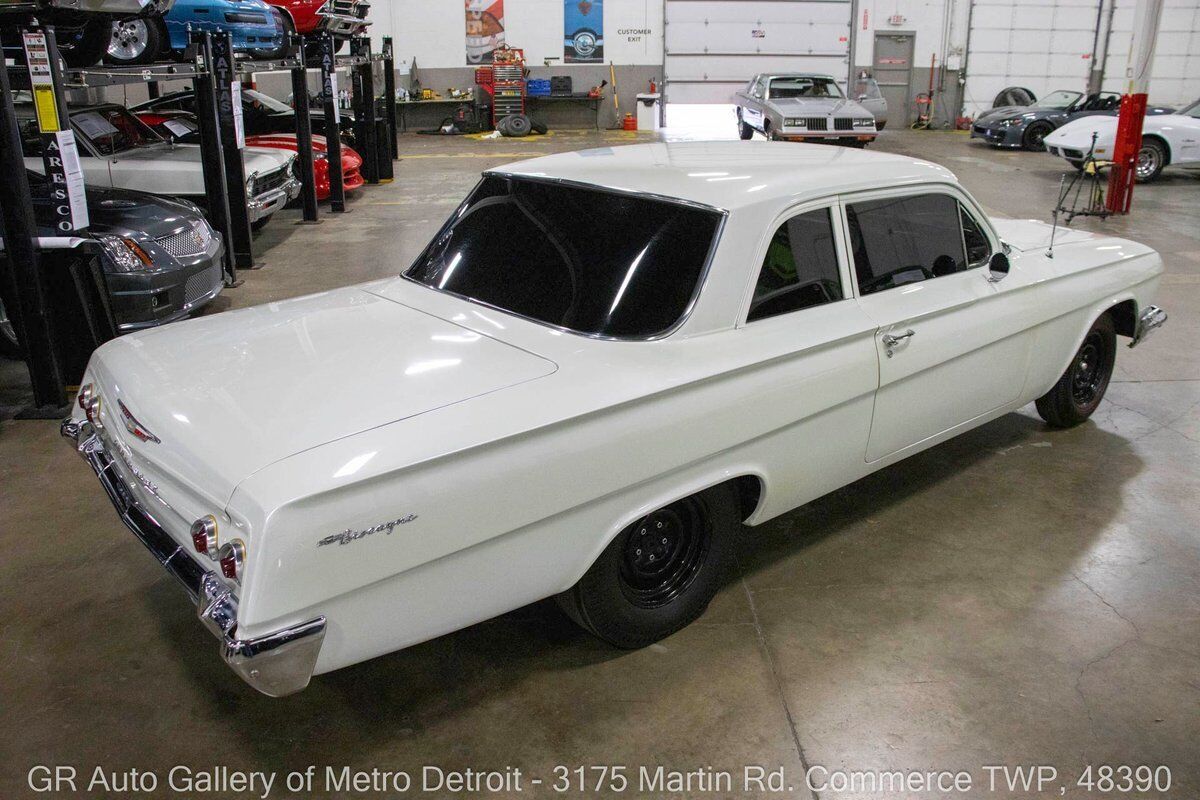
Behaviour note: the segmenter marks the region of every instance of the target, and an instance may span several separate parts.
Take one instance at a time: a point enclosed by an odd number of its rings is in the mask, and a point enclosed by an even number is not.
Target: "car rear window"
[[[680,321],[696,294],[722,220],[721,212],[688,204],[596,188],[500,176],[486,176],[405,275],[435,289],[468,298],[534,320],[584,334],[621,338],[645,338],[666,332]]]

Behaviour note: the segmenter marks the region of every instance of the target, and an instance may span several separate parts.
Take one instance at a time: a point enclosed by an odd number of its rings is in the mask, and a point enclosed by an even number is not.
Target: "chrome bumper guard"
[[[1128,346],[1131,348],[1136,346],[1152,332],[1162,326],[1168,319],[1167,313],[1156,305],[1150,305],[1140,314],[1135,334]]]
[[[255,222],[281,209],[291,200],[299,195],[301,184],[297,178],[289,177],[287,181],[279,186],[264,193],[248,199],[247,205],[251,222]]]
[[[219,639],[222,658],[242,678],[255,689],[269,696],[280,697],[299,691],[308,685],[322,645],[327,621],[322,617],[252,639],[237,638],[237,597],[233,592],[180,545],[144,510],[127,488],[91,424],[67,419],[61,423],[61,434],[73,442],[78,452],[95,472],[121,519],[160,563],[182,586],[195,603],[200,621]]]

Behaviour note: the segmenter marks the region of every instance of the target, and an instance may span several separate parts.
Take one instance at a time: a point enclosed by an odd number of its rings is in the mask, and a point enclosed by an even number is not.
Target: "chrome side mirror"
[[[1010,272],[1010,263],[1006,254],[1002,252],[996,252],[991,257],[989,261],[988,268],[987,280],[994,283],[1003,279]]]
[[[856,97],[856,101],[860,102],[864,101],[868,99],[868,95],[864,93],[860,94]]]

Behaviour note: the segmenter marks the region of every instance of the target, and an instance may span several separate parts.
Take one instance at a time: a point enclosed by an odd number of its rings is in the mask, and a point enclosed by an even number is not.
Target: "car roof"
[[[957,183],[953,173],[943,167],[911,157],[822,144],[732,140],[728,141],[650,143],[561,153],[503,165],[485,173],[582,183],[610,189],[676,199],[726,210],[787,198],[791,201],[843,192],[928,182]]]

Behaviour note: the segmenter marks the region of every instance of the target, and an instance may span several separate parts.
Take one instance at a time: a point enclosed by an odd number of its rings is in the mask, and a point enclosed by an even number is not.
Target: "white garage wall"
[[[1149,100],[1153,105],[1182,106],[1200,98],[1200,0],[1165,0],[1151,71]],[[1127,88],[1127,70],[1136,0],[1116,0],[1108,42],[1103,89],[1123,93]]]
[[[1038,98],[1058,89],[1085,91],[1091,69],[1098,21],[1103,21],[1099,0],[975,0],[971,18],[965,94],[965,104],[968,114],[975,115],[990,107],[996,94],[1007,86],[1020,86],[1031,89]]]
[[[945,62],[946,69],[956,70],[965,44],[966,19],[971,0],[859,0],[857,13],[853,25],[855,36],[854,60],[857,67],[868,68],[873,64],[875,32],[910,32],[914,34],[914,67],[928,69],[931,57],[936,54],[939,68]],[[900,18],[893,22],[892,17]]]
[[[465,14],[463,0],[374,0],[371,12],[373,45],[377,50],[384,35],[393,36],[396,60],[409,62],[415,57],[419,68],[426,69],[465,67]],[[663,0],[604,0],[604,59],[618,65],[654,65],[662,63],[663,24]],[[528,64],[541,65],[546,57],[558,58],[557,65],[562,65],[563,0],[505,0],[506,39],[510,46],[524,48]],[[638,33],[648,28],[649,35]]]

